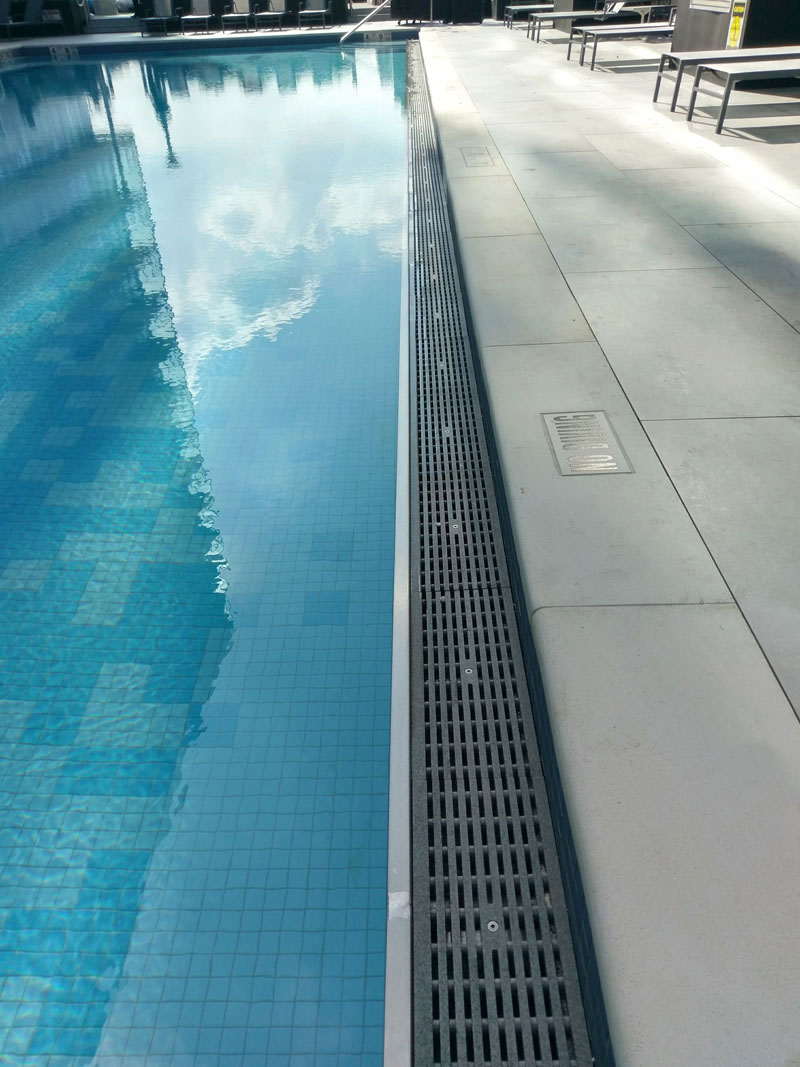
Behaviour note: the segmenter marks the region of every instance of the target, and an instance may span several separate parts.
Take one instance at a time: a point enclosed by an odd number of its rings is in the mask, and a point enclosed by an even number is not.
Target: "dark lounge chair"
[[[298,26],[301,27],[305,24],[310,26],[316,21],[320,21],[324,28],[332,18],[332,0],[305,0],[304,4],[298,11]]]
[[[221,17],[221,23],[223,32],[227,29],[231,29],[235,32],[240,30],[249,31],[251,27],[250,21],[251,17],[249,6],[245,10],[240,10],[235,0],[231,3],[225,5],[225,11]]]
[[[43,9],[43,0],[27,0],[23,20],[13,20],[10,16],[10,3],[5,6],[5,12],[0,7],[0,21],[3,25],[8,37],[33,35],[39,33],[59,32],[63,34],[65,30],[64,24],[57,12],[49,13],[57,15],[57,18],[46,18]]]
[[[141,35],[161,34],[167,35],[171,32],[178,33],[182,32],[182,10],[179,6],[173,13],[165,14],[153,14],[153,6],[151,2],[147,8],[151,13],[140,18],[139,25]]]
[[[191,12],[181,15],[181,33],[189,32],[194,33],[200,32],[209,33],[213,31],[215,17],[210,10],[208,0],[198,0],[192,6]]]
[[[277,25],[278,30],[282,30],[282,20],[285,13],[285,8],[283,0],[265,0],[265,6],[261,7],[257,4],[254,5],[253,11],[254,25],[256,29],[268,27],[273,28]]]

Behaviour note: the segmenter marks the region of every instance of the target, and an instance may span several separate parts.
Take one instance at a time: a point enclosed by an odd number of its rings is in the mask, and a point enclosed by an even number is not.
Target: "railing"
[[[372,10],[354,26],[344,33],[340,39],[340,44],[344,43],[348,38],[358,30],[375,15],[389,4],[392,0],[383,0],[380,4]]]

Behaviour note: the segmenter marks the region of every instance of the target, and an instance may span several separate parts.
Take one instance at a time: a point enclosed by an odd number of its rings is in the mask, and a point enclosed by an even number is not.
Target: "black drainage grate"
[[[418,1067],[586,1066],[592,1063],[520,649],[487,452],[431,114],[418,47],[409,46],[411,335],[416,347],[416,397],[412,396],[412,576],[412,800],[414,1064]]]

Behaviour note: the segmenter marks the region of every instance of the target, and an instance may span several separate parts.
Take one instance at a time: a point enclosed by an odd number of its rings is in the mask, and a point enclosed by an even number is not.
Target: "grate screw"
[[[487,922],[487,930],[491,932],[496,932],[499,928],[499,924],[496,920],[491,920]]]

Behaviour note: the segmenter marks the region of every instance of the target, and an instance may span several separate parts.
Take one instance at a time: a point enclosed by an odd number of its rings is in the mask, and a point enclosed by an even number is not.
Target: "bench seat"
[[[572,27],[567,55],[569,60],[574,37],[578,36],[582,37],[579,64],[584,65],[586,48],[590,38],[592,42],[592,52],[590,68],[594,71],[598,44],[602,40],[621,40],[644,39],[666,36],[671,36],[674,30],[674,21],[657,23],[645,22],[639,24],[615,27]]]
[[[508,28],[513,29],[513,24],[515,16],[536,13],[541,13],[552,12],[554,9],[554,3],[537,3],[533,4],[514,4],[506,6],[504,10],[504,23]]]
[[[701,90],[711,95],[721,97],[722,102],[715,130],[717,134],[721,133],[732,89],[740,82],[751,81],[781,81],[792,77],[800,78],[800,58],[792,59],[738,63],[698,64],[687,114],[687,121],[691,120],[695,107],[697,94]],[[724,80],[724,87],[721,94],[700,83],[705,76]]]
[[[800,57],[800,45],[780,47],[757,47],[737,49],[724,49],[703,52],[699,51],[683,52],[666,52],[662,54],[654,89],[653,102],[657,102],[662,79],[674,79],[675,83],[670,109],[673,113],[676,109],[683,72],[688,68],[695,68],[700,64],[721,62],[726,64]]]

